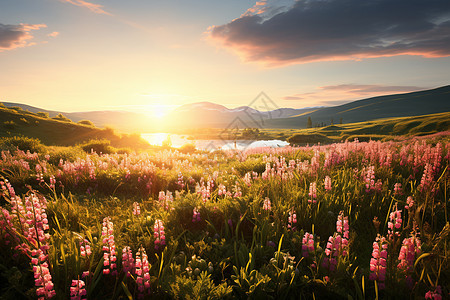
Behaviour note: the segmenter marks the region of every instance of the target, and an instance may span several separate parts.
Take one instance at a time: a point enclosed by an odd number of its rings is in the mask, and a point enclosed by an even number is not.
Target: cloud
[[[371,97],[391,94],[412,92],[427,89],[430,87],[408,86],[400,86],[365,84],[341,84],[339,85],[331,85],[318,87],[315,92],[300,93],[292,95],[288,95],[281,98],[283,100],[288,100],[292,101],[299,100],[307,106],[326,105],[338,105],[359,99]]]
[[[56,31],[52,32],[46,35],[49,37],[56,37],[61,33],[59,32]]]
[[[293,96],[285,96],[281,98],[284,100],[300,100],[304,98],[305,97],[301,97],[296,95],[291,95]]]
[[[95,13],[100,14],[112,15],[104,10],[102,5],[96,4],[82,0],[59,0],[62,2],[69,3],[77,6],[86,8]]]
[[[416,91],[421,90],[426,88],[415,86],[398,86],[376,85],[372,85],[350,84],[340,84],[342,85],[337,85],[323,86],[319,88],[326,91],[338,91],[345,92],[357,95],[361,95],[361,96],[369,94],[390,93],[398,93]]]
[[[282,1],[282,6],[276,1],[261,1],[238,18],[224,25],[213,26],[208,29],[208,35],[215,42],[238,53],[245,61],[262,63],[271,66],[276,66],[317,61],[346,60],[357,60],[365,58],[402,55],[419,55],[425,57],[441,57],[450,56],[450,1],[446,0],[382,0],[372,1],[350,0],[299,0],[295,1]]]
[[[34,38],[31,32],[33,30],[37,30],[48,27],[44,24],[29,24],[9,25],[0,23],[0,51],[10,50],[21,47],[25,47],[34,45],[35,43],[29,41]]]

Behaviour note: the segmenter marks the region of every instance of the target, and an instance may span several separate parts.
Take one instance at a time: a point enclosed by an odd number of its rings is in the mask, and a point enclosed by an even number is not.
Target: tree
[[[308,117],[307,122],[307,128],[312,128],[312,122],[311,117]]]

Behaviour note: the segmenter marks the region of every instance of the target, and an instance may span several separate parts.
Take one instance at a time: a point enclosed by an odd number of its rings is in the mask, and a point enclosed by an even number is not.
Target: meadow
[[[306,147],[260,148],[240,152],[228,151],[182,153],[171,148],[143,152],[113,151],[107,146],[91,151],[88,143],[81,147],[50,147],[28,138],[16,138],[14,148],[1,152],[0,281],[0,299],[147,299],[159,298],[176,299],[446,299],[450,291],[450,228],[448,211],[450,143],[448,131],[423,137],[405,137],[390,141],[351,141]]]

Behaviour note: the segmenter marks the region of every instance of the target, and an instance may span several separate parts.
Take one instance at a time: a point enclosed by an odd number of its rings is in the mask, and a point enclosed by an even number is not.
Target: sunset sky
[[[160,112],[187,103],[205,101],[221,104],[231,108],[248,104],[263,90],[279,107],[302,107],[338,105],[353,100],[379,95],[420,90],[450,84],[450,1],[446,0],[301,0],[297,1],[199,0],[158,1],[136,0],[0,0],[0,101],[18,102],[49,109],[69,112],[93,110],[156,110]]]

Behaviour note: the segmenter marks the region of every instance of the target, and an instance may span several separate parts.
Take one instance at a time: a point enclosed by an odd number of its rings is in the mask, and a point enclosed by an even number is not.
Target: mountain
[[[177,131],[181,129],[208,128],[237,128],[254,127],[265,128],[306,128],[308,116],[311,118],[313,126],[328,125],[332,123],[349,123],[366,121],[383,118],[416,116],[450,111],[450,85],[434,89],[402,94],[379,96],[355,101],[342,105],[331,107],[313,107],[300,109],[288,108],[279,108],[268,111],[261,111],[253,107],[245,106],[230,109],[222,105],[209,102],[199,102],[183,105],[175,109],[162,119],[152,118],[142,113],[137,113],[121,111],[95,111],[68,113],[42,109],[25,104],[4,102],[4,106],[11,107],[16,106],[31,112],[44,112],[53,117],[60,113],[75,122],[82,120],[89,120],[99,127],[110,126],[122,132],[154,132]]]
[[[313,126],[320,125],[328,125],[334,122],[334,124],[340,123],[341,119],[343,123],[361,122],[371,120],[385,118],[416,116],[445,112],[450,112],[450,85],[443,87],[421,91],[408,93],[374,97],[355,101],[339,106],[321,108],[302,115],[268,120],[266,123],[266,128],[306,128],[308,117],[311,118]]]
[[[243,106],[232,109],[227,108],[224,106],[207,102],[200,102],[183,105],[179,107],[170,113],[166,118],[170,120],[182,120],[182,128],[204,128],[208,127],[219,128],[224,128],[230,126],[236,122],[239,122],[239,128],[248,127],[261,127],[267,120],[281,118],[286,118],[315,110],[316,108],[305,108],[301,109],[285,108],[281,108],[269,111],[260,111],[248,106]],[[180,127],[181,126],[174,121],[172,130]]]

